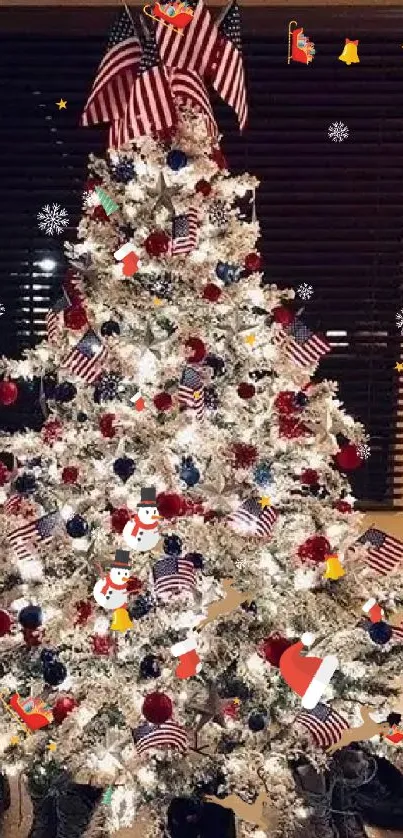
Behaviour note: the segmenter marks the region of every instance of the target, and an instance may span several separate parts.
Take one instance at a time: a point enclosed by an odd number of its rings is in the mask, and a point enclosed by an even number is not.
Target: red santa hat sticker
[[[322,697],[325,690],[338,666],[338,660],[333,654],[323,658],[313,657],[305,657],[300,654],[305,646],[311,646],[315,638],[309,633],[304,633],[299,641],[291,645],[282,655],[280,661],[280,670],[285,682],[302,698],[302,706],[306,709],[314,709]]]

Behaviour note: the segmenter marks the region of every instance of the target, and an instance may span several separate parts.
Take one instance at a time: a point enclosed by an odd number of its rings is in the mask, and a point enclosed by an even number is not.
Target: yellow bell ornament
[[[351,41],[347,37],[345,40],[345,45],[342,53],[339,57],[339,60],[342,61],[348,65],[350,65],[353,63],[360,63],[358,55],[357,49],[359,42],[358,40]]]
[[[113,616],[112,621],[110,626],[110,630],[125,632],[133,627],[133,623],[130,617],[126,608],[118,608],[113,612]]]
[[[336,580],[343,577],[346,573],[345,569],[341,563],[339,558],[336,554],[332,554],[327,556],[326,561],[326,571],[323,578],[327,579]]]

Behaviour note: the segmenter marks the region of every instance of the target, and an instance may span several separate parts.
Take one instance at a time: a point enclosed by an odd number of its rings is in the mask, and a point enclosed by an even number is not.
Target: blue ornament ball
[[[164,537],[164,550],[168,555],[179,556],[182,551],[182,540],[177,534],[171,534]]]
[[[135,171],[135,167],[132,161],[128,159],[122,158],[118,162],[111,167],[112,175],[113,179],[118,182],[124,183],[128,183],[136,178]]]
[[[88,421],[88,415],[81,411],[77,414],[77,421],[81,423]]]
[[[56,401],[63,403],[68,403],[74,399],[77,391],[75,386],[69,382],[64,382],[56,386],[54,397]]]
[[[60,661],[55,659],[52,661],[46,662],[43,666],[43,677],[46,683],[52,686],[58,686],[64,681],[67,676],[67,667]]]
[[[46,648],[41,651],[40,656],[41,661],[44,665],[53,662],[57,656],[57,652],[52,649]]]
[[[392,636],[393,631],[391,626],[387,623],[383,621],[378,622],[370,624],[368,632],[370,637],[373,642],[379,645],[384,645],[389,642]]]
[[[140,619],[148,614],[152,610],[153,606],[153,600],[151,595],[148,591],[145,594],[138,597],[128,606],[128,612],[131,619]]]
[[[141,660],[140,665],[140,673],[143,678],[158,678],[161,674],[161,668],[159,659],[154,655],[148,654]]]
[[[46,399],[54,399],[55,392],[57,385],[57,376],[49,374],[44,377],[43,380],[44,396],[45,394]]]
[[[204,565],[204,558],[202,554],[196,552],[192,552],[185,555],[185,560],[191,561],[193,565],[196,570],[202,570]]]
[[[272,481],[272,477],[271,468],[270,464],[266,461],[262,461],[257,464],[254,470],[253,474],[255,482],[260,486],[264,486],[269,485]]]
[[[34,630],[38,628],[42,623],[43,616],[42,614],[42,610],[39,606],[35,605],[27,605],[19,612],[18,619],[21,625],[25,629],[29,629]]]
[[[216,266],[216,273],[217,277],[223,281],[225,285],[230,285],[238,281],[240,277],[242,270],[239,266],[226,263],[219,261]]]
[[[114,473],[125,483],[133,474],[136,468],[134,460],[125,456],[114,461],[113,467]]]
[[[185,457],[182,461],[180,469],[180,478],[185,482],[188,487],[192,487],[198,483],[200,479],[200,473],[193,461],[192,457]]]
[[[88,523],[82,516],[77,514],[72,518],[67,521],[66,526],[66,530],[69,536],[73,538],[82,538],[87,534],[88,530]]]
[[[254,711],[249,717],[248,722],[248,726],[251,731],[255,732],[259,732],[263,730],[266,725],[267,717],[262,713]]]
[[[187,155],[182,150],[178,149],[173,149],[168,153],[166,162],[169,167],[174,171],[178,171],[186,166],[188,161]]]
[[[101,326],[101,334],[104,336],[114,336],[112,335],[119,336],[120,334],[120,327],[118,322],[113,320],[109,320],[104,322]]]
[[[308,396],[303,391],[299,391],[299,392],[295,394],[294,399],[295,404],[298,408],[303,409],[307,404],[309,400]]]
[[[36,487],[36,480],[34,475],[27,472],[19,476],[15,481],[15,488],[17,492],[22,494],[29,493],[34,491]]]

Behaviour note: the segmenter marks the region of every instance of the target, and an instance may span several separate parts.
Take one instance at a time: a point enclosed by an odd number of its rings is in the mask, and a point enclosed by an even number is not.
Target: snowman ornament
[[[160,539],[158,528],[158,523],[161,517],[159,516],[156,504],[156,491],[155,487],[141,488],[141,500],[137,507],[137,513],[128,521],[123,530],[123,537],[126,544],[133,550],[137,552],[146,552],[154,549],[157,545]]]
[[[117,550],[115,554],[115,560],[111,565],[109,573],[103,578],[97,581],[93,590],[93,595],[97,603],[104,608],[108,610],[115,610],[126,606],[128,599],[128,595],[127,584],[130,577],[130,570],[129,563],[130,555],[128,551],[122,550]]]

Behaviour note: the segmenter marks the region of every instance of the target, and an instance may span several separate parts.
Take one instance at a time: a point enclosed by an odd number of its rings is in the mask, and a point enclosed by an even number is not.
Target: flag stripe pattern
[[[70,306],[71,302],[64,288],[63,293],[61,297],[57,299],[55,303],[47,313],[46,320],[48,341],[52,342],[57,339],[62,327],[62,321],[61,314]]]
[[[39,519],[30,522],[18,527],[7,535],[7,539],[13,551],[19,559],[23,559],[30,558],[32,554],[29,550],[29,545],[41,542],[45,544],[52,538],[57,529],[61,528],[63,523],[62,519],[58,510],[43,516]]]
[[[152,572],[154,588],[155,594],[161,596],[180,593],[185,590],[193,592],[196,582],[195,569],[192,561],[172,556],[165,556],[154,564]]]
[[[119,128],[118,145],[124,145],[136,137],[159,132],[167,133],[176,121],[176,112],[170,84],[165,68],[161,65],[156,45],[154,33],[149,33],[149,37],[145,43],[138,76],[133,85],[123,119],[121,120]]]
[[[366,560],[369,567],[381,575],[386,575],[393,570],[403,559],[403,542],[400,541],[388,535],[384,532],[378,529],[370,528],[358,539],[357,543],[367,547],[368,551]]]
[[[85,126],[96,124],[102,122],[111,122],[123,114],[131,90],[138,71],[142,50],[132,20],[124,9],[119,15],[111,31],[106,53],[98,69],[91,93],[85,106],[81,120],[81,124]]]
[[[204,387],[202,378],[199,372],[192,367],[187,366],[183,372],[180,383],[178,393],[178,401],[181,406],[196,411],[197,420],[201,421],[204,417],[205,402],[204,393]]]
[[[13,514],[15,510],[17,510],[21,503],[22,498],[20,494],[13,493],[9,498],[8,497],[3,507],[4,512],[9,514]]]
[[[188,748],[188,735],[186,730],[174,721],[170,720],[158,726],[147,723],[141,725],[132,731],[136,750],[140,756],[152,748],[170,747],[177,748],[183,752]]]
[[[285,354],[301,368],[317,364],[321,357],[330,352],[331,348],[326,339],[311,332],[299,318],[295,318],[294,322],[285,330],[288,338],[282,345]]]
[[[208,10],[204,5],[203,0],[199,0],[196,6],[192,20],[181,35],[160,22],[156,26],[156,38],[160,54],[164,65],[168,67],[185,68],[190,71],[194,70],[202,77],[207,71],[216,48],[218,31]]]
[[[176,67],[169,70],[169,77],[173,96],[176,103],[179,102],[191,108],[196,108],[204,117],[208,133],[213,139],[218,140],[219,133],[217,124],[212,109],[207,90],[202,79],[199,74],[195,71],[187,69],[181,69]]]
[[[319,702],[313,710],[304,710],[299,713],[295,720],[298,725],[308,731],[316,745],[322,748],[327,748],[339,741],[343,731],[349,727],[347,720],[341,716],[338,712],[326,705]]]
[[[173,222],[172,238],[171,255],[176,256],[182,254],[186,254],[190,252],[195,248],[197,240],[197,212],[193,207],[185,214],[179,215],[174,217]]]
[[[277,517],[275,510],[271,507],[262,508],[256,499],[248,499],[243,502],[239,508],[229,516],[228,522],[231,527],[245,534],[267,537],[271,535],[273,527]]]
[[[107,355],[107,351],[98,337],[93,330],[89,329],[75,346],[71,350],[63,361],[63,365],[67,368],[74,374],[82,378],[89,384],[94,382],[100,375],[103,369],[103,364]]]
[[[245,77],[242,52],[240,11],[236,0],[233,1],[218,26],[219,36],[211,65],[211,73],[214,88],[224,101],[233,108],[238,118],[240,129],[243,130],[246,124],[248,113]]]

